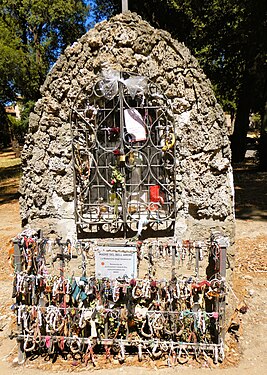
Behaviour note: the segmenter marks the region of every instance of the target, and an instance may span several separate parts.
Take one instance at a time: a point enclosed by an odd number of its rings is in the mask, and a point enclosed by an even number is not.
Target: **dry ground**
[[[203,375],[212,371],[214,375],[236,375],[255,374],[260,375],[266,373],[267,363],[266,349],[267,345],[267,314],[266,310],[267,292],[266,284],[267,280],[267,173],[260,173],[253,167],[247,165],[235,170],[236,212],[236,241],[231,252],[235,254],[234,258],[230,258],[231,266],[235,265],[233,275],[233,283],[228,296],[227,327],[233,321],[239,325],[239,330],[226,334],[226,360],[221,364],[216,366],[210,362],[204,362],[200,365],[193,362],[173,368],[168,368],[165,363],[156,366],[155,362],[149,361],[142,363],[142,367],[131,358],[123,365],[106,365],[104,369],[96,369],[99,375],[105,374],[109,375],[126,372],[130,375],[141,375],[156,371],[165,374],[181,372],[186,375]],[[40,361],[27,362],[19,367],[16,362],[16,341],[9,338],[10,333],[15,326],[14,315],[10,307],[13,302],[11,297],[13,272],[8,260],[9,251],[12,246],[11,240],[21,229],[20,224],[18,198],[19,169],[18,161],[13,159],[12,153],[2,152],[0,162],[0,293],[1,297],[0,312],[0,375],[24,374],[29,375],[51,374],[57,372],[62,375],[71,372],[81,372],[85,373],[94,371],[91,365],[78,364],[71,360],[67,361],[63,364]],[[245,306],[247,311],[244,315],[238,309]]]

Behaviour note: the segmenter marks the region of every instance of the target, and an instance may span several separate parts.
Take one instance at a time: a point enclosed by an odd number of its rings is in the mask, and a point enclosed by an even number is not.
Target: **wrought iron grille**
[[[155,84],[144,77],[136,76],[128,73],[108,72],[88,89],[83,91],[78,95],[71,112],[72,143],[74,168],[75,194],[75,214],[78,234],[79,238],[106,237],[114,236],[126,238],[136,236],[141,238],[172,235],[175,217],[175,134],[173,125],[171,108],[166,97]]]

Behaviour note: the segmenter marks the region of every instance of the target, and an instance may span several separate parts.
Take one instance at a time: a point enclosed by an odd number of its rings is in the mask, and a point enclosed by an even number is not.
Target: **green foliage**
[[[234,137],[245,139],[248,117],[251,112],[259,112],[263,117],[265,104],[267,100],[267,4],[266,0],[196,0],[129,0],[129,10],[136,12],[155,27],[167,30],[176,38],[190,48],[211,81],[218,99],[226,111],[237,112]],[[51,65],[67,45],[72,43],[85,32],[85,26],[89,9],[88,3],[96,3],[92,11],[95,22],[121,12],[121,0],[96,0],[91,2],[84,0],[0,0],[0,106],[15,99],[18,93],[22,96],[25,102],[36,101],[39,97],[39,89]]]
[[[120,13],[121,7],[121,2],[109,0],[103,0],[105,1],[99,0],[94,0],[94,5],[92,9],[93,17],[95,22],[99,22],[104,18],[109,17],[117,13]]]
[[[261,74],[260,84],[266,80],[266,10],[267,6],[266,0],[245,0],[241,2],[237,0],[138,0],[129,2],[129,10],[136,12],[153,25],[168,30],[175,38],[184,43],[189,47],[212,82],[219,101],[227,109],[236,109],[240,89],[242,85],[244,74],[252,74],[255,80]],[[96,2],[101,16],[109,16],[120,11],[121,0],[100,0]],[[256,84],[253,90],[260,95],[260,91]],[[254,101],[253,106],[259,106],[258,100]],[[261,100],[261,106],[265,104]]]
[[[267,99],[267,0],[143,0],[129,1],[129,10],[136,12],[153,25],[167,30],[176,38],[187,46],[197,58],[202,68],[212,82],[217,98],[225,110],[236,113],[235,131],[232,140],[233,149],[238,153],[242,150],[241,155],[234,155],[234,159],[241,161],[245,154],[245,142],[249,121],[249,114],[253,111],[261,112],[263,118],[265,104]],[[96,2],[101,4],[102,18],[105,12],[108,17],[116,12],[120,11],[121,0],[105,0]]]
[[[0,47],[1,51],[0,58],[0,107],[15,100],[18,95],[22,97],[27,108],[40,97],[39,89],[45,78],[48,71],[60,54],[68,45],[73,43],[76,39],[85,33],[85,26],[89,11],[88,1],[77,0],[0,0]],[[25,111],[25,118],[21,120],[20,126],[24,128],[28,121]],[[9,128],[4,126],[4,115],[2,119],[2,128]]]
[[[260,133],[261,127],[261,117],[260,113],[252,113],[250,117],[250,130],[252,130],[257,133],[256,134]]]
[[[19,53],[17,61],[19,65],[11,67],[10,73],[15,81],[12,88],[17,90],[25,99],[36,100],[39,96],[39,87],[43,82],[51,64],[55,62],[60,53],[67,45],[72,43],[80,36],[85,33],[85,24],[89,9],[83,0],[2,0],[0,14],[0,28],[5,32],[0,37],[0,42],[4,48],[6,56],[15,57]],[[6,82],[9,81],[7,76]]]
[[[9,128],[12,135],[12,139],[16,139],[19,143],[22,143],[23,141],[26,129],[23,129],[22,125],[21,127],[21,120],[9,115],[8,116]]]
[[[3,106],[4,103],[15,99],[16,95],[16,88],[19,77],[19,72],[22,66],[23,62],[23,53],[19,46],[19,40],[16,36],[16,34],[13,34],[11,29],[6,28],[1,18],[0,19],[0,48],[1,52],[0,57],[0,102]]]

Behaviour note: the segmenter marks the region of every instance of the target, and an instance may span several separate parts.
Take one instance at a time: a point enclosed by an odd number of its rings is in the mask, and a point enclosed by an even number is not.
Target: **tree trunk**
[[[12,138],[11,145],[12,149],[15,154],[15,158],[20,158],[21,155],[19,142],[18,142],[16,138],[14,138],[13,140]]]
[[[262,126],[260,139],[259,144],[259,167],[261,171],[267,171],[267,101],[265,104],[265,109],[264,113],[262,117]]]
[[[239,96],[233,134],[231,137],[232,161],[234,163],[238,163],[244,161],[245,156],[247,147],[247,141],[246,139],[249,128],[249,118],[251,106],[251,80],[248,74],[244,76],[243,84],[239,92]]]
[[[9,122],[8,121],[8,126],[10,138],[11,144],[12,149],[15,154],[15,158],[19,158],[21,153],[20,152],[20,146],[15,134],[12,128],[12,124]]]

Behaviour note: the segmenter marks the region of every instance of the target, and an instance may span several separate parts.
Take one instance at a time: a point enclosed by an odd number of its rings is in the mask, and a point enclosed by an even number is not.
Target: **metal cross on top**
[[[122,0],[122,13],[126,12],[127,10],[128,12],[128,0]]]

